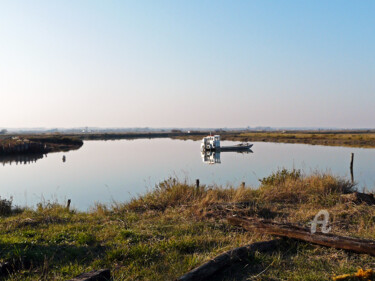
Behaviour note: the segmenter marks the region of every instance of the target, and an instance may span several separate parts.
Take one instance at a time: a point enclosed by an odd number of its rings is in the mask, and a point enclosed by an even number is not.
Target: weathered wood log
[[[219,271],[228,267],[237,262],[242,261],[253,255],[256,251],[261,252],[265,252],[274,251],[280,243],[280,240],[276,239],[268,241],[259,242],[233,249],[226,252],[217,256],[211,260],[189,272],[177,279],[177,281],[198,281],[205,280],[213,275]]]
[[[230,217],[226,219],[233,225],[240,226],[247,230],[257,231],[266,234],[275,235],[281,237],[286,237],[329,247],[337,248],[370,255],[375,256],[375,241],[335,235],[329,233],[327,234],[320,232],[311,233],[310,229],[296,226],[289,224],[284,224],[271,221],[256,219],[248,219],[236,217]]]
[[[344,194],[340,195],[340,200],[347,203],[350,202],[356,204],[360,204],[365,203],[369,205],[375,205],[375,201],[374,194],[369,194],[358,192],[352,192],[354,193]]]
[[[111,277],[110,276],[110,270],[108,269],[103,269],[101,270],[95,270],[85,273],[81,274],[78,276],[74,278],[69,280],[70,281],[109,281]]]

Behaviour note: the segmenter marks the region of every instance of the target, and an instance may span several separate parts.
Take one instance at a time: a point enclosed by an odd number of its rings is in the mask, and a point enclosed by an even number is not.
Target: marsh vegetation
[[[38,153],[41,154],[45,153],[54,152],[67,151],[80,148],[83,144],[83,141],[77,138],[73,137],[57,135],[24,135],[20,136],[2,136],[0,139],[0,156],[34,154]]]
[[[64,280],[93,269],[110,268],[115,280],[173,280],[224,251],[257,241],[270,240],[270,236],[245,231],[229,225],[225,218],[235,215],[261,218],[307,226],[321,208],[329,211],[332,233],[375,240],[374,207],[364,203],[343,200],[343,194],[352,194],[356,187],[345,179],[324,173],[303,174],[300,170],[280,170],[261,180],[259,189],[243,186],[226,188],[190,185],[171,178],[156,185],[154,189],[125,203],[116,202],[110,206],[97,204],[88,212],[71,211],[56,203],[40,203],[37,208],[11,211],[9,201],[3,204],[0,222],[0,242],[1,260],[12,263],[15,271],[2,279],[7,280]],[[374,268],[375,258],[285,239],[283,246],[270,254],[257,253],[228,276],[224,273],[221,280],[245,280],[249,278],[256,280],[328,280],[336,274],[353,273],[359,268]]]

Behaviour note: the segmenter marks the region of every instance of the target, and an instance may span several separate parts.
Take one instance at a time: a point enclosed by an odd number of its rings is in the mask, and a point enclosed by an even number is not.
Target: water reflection
[[[221,152],[212,150],[208,151],[207,150],[205,151],[201,151],[202,162],[206,164],[221,164],[221,160],[220,155],[221,157]],[[231,152],[233,153],[234,152],[242,154],[247,154],[252,153],[254,152],[250,149],[249,149],[245,151],[225,151],[226,153]]]
[[[35,163],[37,160],[45,158],[44,157],[44,155],[40,153],[41,154],[37,153],[33,154],[15,155],[0,156],[0,164],[1,162],[3,166],[8,165],[12,165],[12,163],[15,163],[16,165],[20,164],[21,165],[22,164],[27,165],[25,164]]]
[[[212,151],[202,151],[201,154],[202,159],[203,163],[210,164],[221,164],[220,156],[220,152]]]

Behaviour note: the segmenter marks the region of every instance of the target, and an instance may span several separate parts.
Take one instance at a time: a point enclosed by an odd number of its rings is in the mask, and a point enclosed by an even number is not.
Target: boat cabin
[[[209,136],[205,137],[202,139],[201,150],[212,150],[219,149],[220,147],[220,137],[219,135],[215,135],[213,136]]]

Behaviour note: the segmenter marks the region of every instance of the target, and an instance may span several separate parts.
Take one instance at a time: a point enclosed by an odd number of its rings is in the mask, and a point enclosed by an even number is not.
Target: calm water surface
[[[52,201],[65,202],[68,198],[72,200],[72,206],[80,210],[86,210],[96,202],[109,203],[116,201],[124,201],[153,188],[155,184],[169,177],[177,177],[182,180],[186,179],[193,183],[198,177],[202,184],[215,185],[238,185],[242,182],[257,187],[259,183],[258,179],[266,176],[279,168],[298,168],[307,173],[315,171],[330,172],[337,175],[350,178],[349,164],[351,151],[355,153],[354,168],[354,175],[359,189],[375,190],[375,149],[369,149],[317,146],[297,144],[254,143],[253,153],[243,154],[232,152],[221,152],[220,157],[221,164],[210,165],[203,162],[200,152],[200,142],[165,139],[141,140],[99,141],[86,141],[80,150],[62,153],[51,153],[46,157],[36,156],[33,163],[20,164],[5,162],[0,167],[0,185],[2,198],[8,198],[13,197],[13,201],[16,205],[33,207],[41,201]],[[222,145],[231,145],[233,142],[222,142]],[[65,154],[66,160],[62,162]]]

